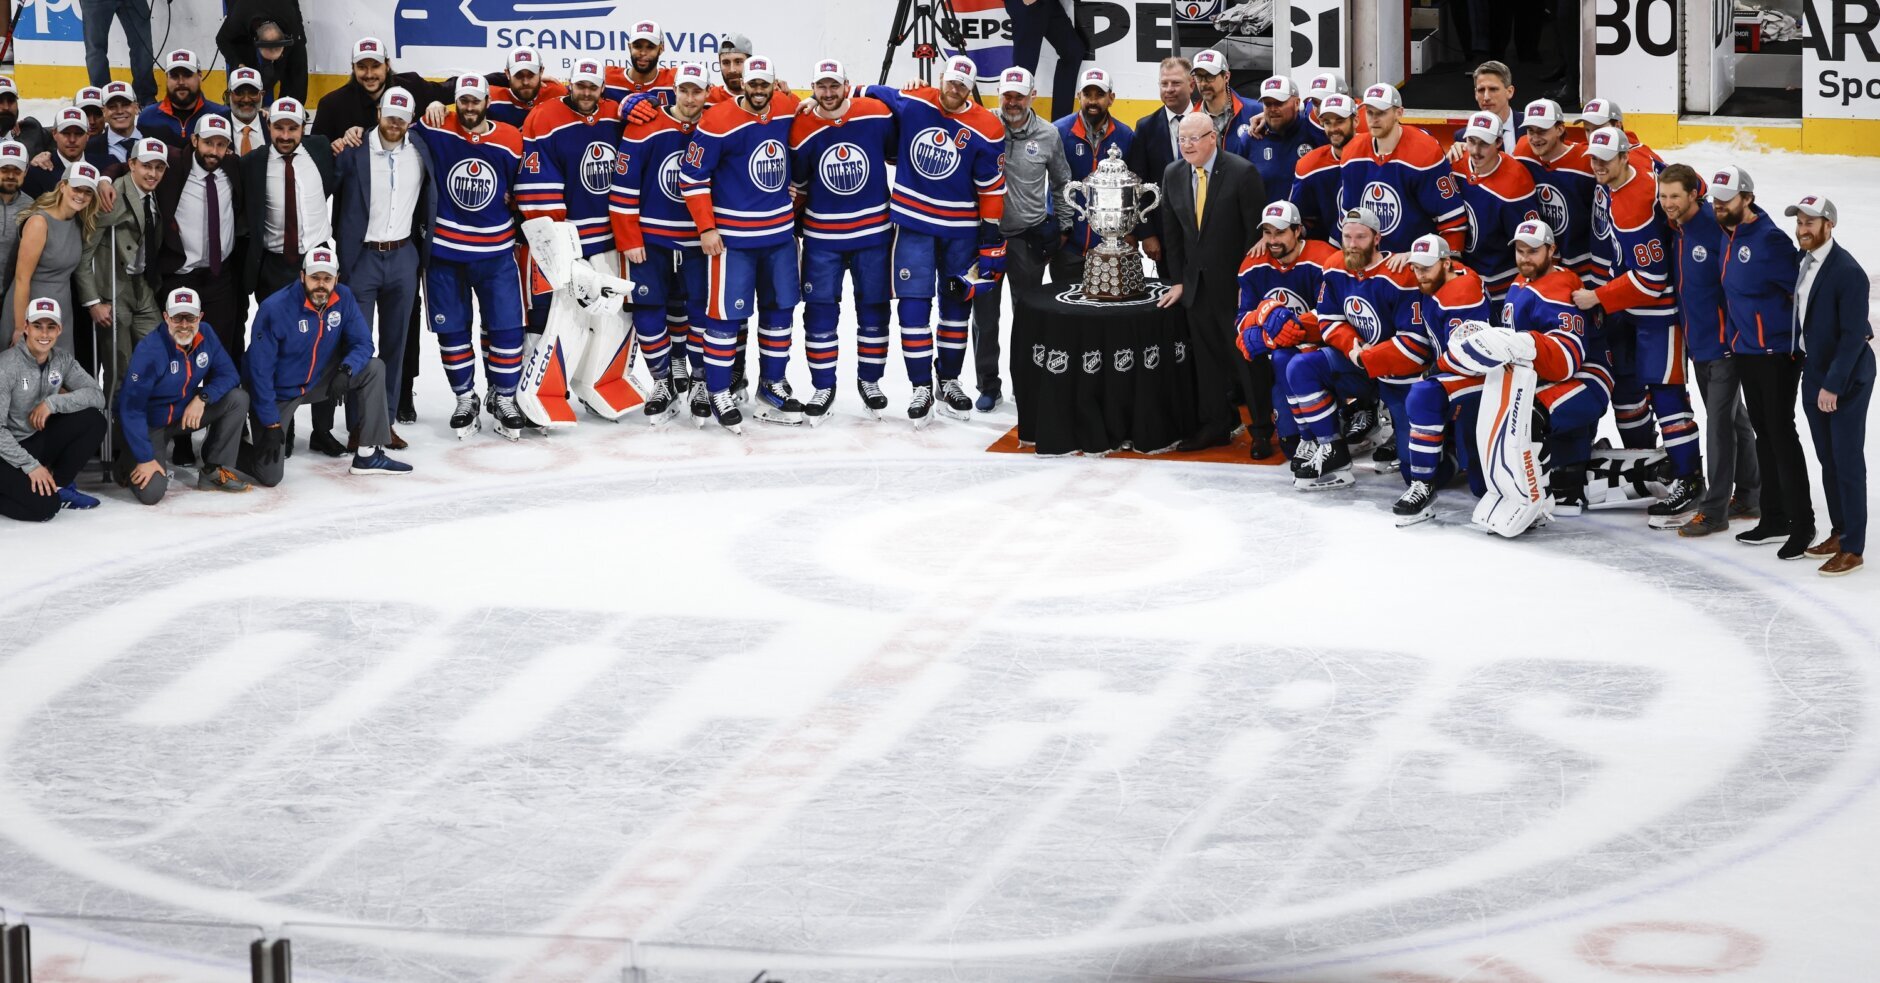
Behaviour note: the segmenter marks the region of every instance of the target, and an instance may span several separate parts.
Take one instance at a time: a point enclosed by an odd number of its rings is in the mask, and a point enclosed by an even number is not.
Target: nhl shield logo
[[[1032,345],[1032,360],[1035,366],[1041,368],[1045,366],[1046,346],[1039,344]]]
[[[1182,341],[1177,341],[1173,343],[1175,362],[1179,364],[1186,362],[1187,348],[1186,343]]]
[[[1557,238],[1564,236],[1569,220],[1569,214],[1565,196],[1552,186],[1540,185],[1536,190],[1541,216],[1549,225]]]
[[[1102,351],[1084,351],[1082,358],[1082,369],[1087,374],[1095,374],[1102,368]]]
[[[615,167],[615,149],[604,142],[595,141],[589,144],[583,152],[580,170],[583,187],[592,194],[603,195],[609,192]]]
[[[1366,298],[1354,296],[1347,299],[1344,308],[1347,322],[1352,326],[1367,345],[1376,343],[1383,336],[1383,324],[1381,318]]]
[[[480,160],[466,159],[453,166],[447,176],[447,186],[452,199],[462,209],[473,212],[485,208],[494,200],[496,193],[496,182],[493,170]]]
[[[1161,359],[1161,345],[1152,345],[1144,347],[1142,355],[1142,364],[1145,370],[1153,370],[1159,367]]]
[[[919,132],[911,142],[912,162],[915,171],[927,179],[938,180],[947,178],[957,169],[960,159],[959,149],[955,146],[945,130],[937,127],[930,127]]]
[[[755,187],[767,192],[776,192],[781,190],[786,182],[788,169],[787,157],[782,143],[775,139],[766,139],[753,151],[749,160],[749,175]]]
[[[1125,348],[1113,352],[1112,363],[1115,370],[1119,372],[1126,372],[1131,370],[1134,364],[1134,348]]]
[[[1068,353],[1061,350],[1050,350],[1046,359],[1045,368],[1053,374],[1062,374],[1068,369]]]
[[[845,142],[836,144],[824,152],[818,162],[818,169],[823,185],[839,195],[852,195],[862,190],[868,179],[870,171],[867,157],[858,145]]]
[[[1366,185],[1361,195],[1362,207],[1369,207],[1379,220],[1380,235],[1389,235],[1397,229],[1403,217],[1403,207],[1400,195],[1396,188],[1384,182],[1374,181]]]

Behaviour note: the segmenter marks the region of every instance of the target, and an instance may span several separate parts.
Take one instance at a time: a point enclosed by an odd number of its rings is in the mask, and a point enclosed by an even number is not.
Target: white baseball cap
[[[415,117],[415,101],[410,92],[402,87],[395,86],[386,90],[380,105],[380,115],[400,118],[408,122]]]
[[[1413,241],[1406,257],[1407,262],[1424,267],[1433,267],[1454,255],[1445,239],[1436,234],[1426,234]]]
[[[1616,102],[1608,99],[1596,98],[1587,102],[1580,116],[1581,122],[1594,127],[1602,127],[1610,123],[1623,125],[1623,112]]]
[[[1194,56],[1192,63],[1192,70],[1197,73],[1205,73],[1213,75],[1228,71],[1228,65],[1224,56],[1219,51],[1212,49],[1205,49]]]
[[[0,141],[0,168],[11,167],[24,171],[28,164],[28,154],[25,146],[17,141],[8,139]]]
[[[1280,229],[1296,227],[1302,224],[1301,215],[1296,205],[1288,200],[1281,199],[1269,203],[1263,210],[1260,225]]]
[[[232,126],[227,118],[219,115],[211,114],[204,114],[198,118],[195,128],[195,137],[204,138],[217,136],[232,140]]]
[[[1356,223],[1367,227],[1375,231],[1381,231],[1381,223],[1375,212],[1368,208],[1359,207],[1346,210],[1341,217],[1340,226]]]
[[[49,319],[62,325],[63,321],[61,305],[56,299],[45,297],[30,300],[26,317],[27,322]]]
[[[1114,89],[1113,82],[1108,72],[1100,68],[1092,68],[1082,72],[1078,85],[1079,92],[1087,88],[1096,87],[1107,93],[1112,93]]]
[[[1793,217],[1799,214],[1823,218],[1831,223],[1838,223],[1838,212],[1833,202],[1824,196],[1811,194],[1802,198],[1798,203],[1786,207],[1784,211],[1786,216]]]
[[[519,47],[511,50],[506,65],[506,73],[513,74],[520,71],[541,74],[541,60],[539,54],[535,49],[527,47]]]
[[[387,63],[386,47],[383,41],[375,37],[370,36],[359,39],[352,48],[351,65],[367,60]]]
[[[690,84],[703,90],[710,88],[709,73],[705,65],[697,62],[685,62],[678,65],[675,70],[674,83],[675,88]]]
[[[1519,223],[1510,242],[1523,244],[1533,247],[1552,244],[1556,241],[1551,227],[1546,221],[1530,220]]]
[[[74,98],[74,105],[82,109],[88,107],[103,108],[103,91],[96,87],[87,86],[79,89]]]
[[[1734,199],[1739,193],[1755,193],[1754,183],[1749,174],[1737,166],[1731,165],[1719,169],[1709,182],[1710,196],[1719,201],[1728,201]]]
[[[1344,118],[1351,118],[1355,113],[1355,107],[1349,95],[1341,93],[1332,93],[1322,97],[1319,104],[1318,111],[1321,117],[1327,115]]]
[[[977,76],[977,67],[970,57],[962,55],[957,55],[948,59],[943,75],[943,81],[957,82],[963,85],[972,86]]]
[[[811,83],[829,80],[845,83],[847,79],[845,68],[840,61],[832,59],[825,59],[817,62],[812,78]]]
[[[1031,72],[1022,67],[1015,66],[1004,71],[1000,76],[999,89],[1000,94],[1013,93],[1028,95],[1035,91],[1035,84]]]
[[[200,316],[202,312],[199,295],[194,289],[183,287],[171,291],[166,300],[165,313],[171,316],[175,316],[187,313]]]
[[[1501,120],[1491,113],[1479,112],[1470,116],[1464,131],[1465,139],[1474,138],[1490,144],[1498,144],[1501,138]]]
[[[180,48],[172,51],[165,57],[164,68],[165,72],[181,69],[193,73],[200,71],[200,65],[194,52],[188,49]]]
[[[259,91],[263,90],[260,73],[251,67],[241,67],[234,70],[229,76],[229,83],[227,87],[230,92],[245,86]]]
[[[1531,102],[1525,107],[1520,124],[1520,128],[1530,128],[1549,129],[1563,122],[1564,114],[1558,103],[1549,99],[1539,99]]]
[[[100,173],[96,167],[90,163],[82,160],[72,162],[67,165],[64,176],[64,181],[71,186],[89,189],[95,191],[100,181]]]
[[[291,118],[304,124],[306,118],[305,107],[297,100],[290,97],[282,97],[274,102],[267,112],[270,119]]]
[[[644,40],[659,44],[663,42],[663,35],[657,22],[650,20],[641,20],[633,24],[629,34],[629,43]]]
[[[146,163],[161,161],[168,163],[168,145],[158,138],[144,138],[137,142],[133,155],[135,161]]]
[[[53,132],[59,132],[69,129],[89,130],[89,121],[83,110],[75,106],[71,106],[60,110],[56,117]]]
[[[453,100],[459,100],[468,95],[480,101],[487,101],[489,94],[487,81],[481,76],[473,74],[465,74],[458,78],[454,89]]]
[[[744,82],[760,81],[774,84],[777,78],[773,60],[766,55],[752,55],[747,58],[744,68]]]
[[[569,74],[569,85],[581,82],[586,82],[596,85],[604,85],[604,68],[599,60],[589,59],[582,59],[575,62]]]
[[[1628,152],[1631,148],[1623,131],[1615,127],[1603,127],[1594,131],[1588,138],[1587,154],[1609,161]]]
[[[337,275],[339,271],[338,261],[334,250],[323,242],[309,251],[303,261],[303,271],[307,273],[318,273],[322,272]]]
[[[1401,92],[1395,86],[1379,83],[1366,88],[1361,101],[1363,105],[1372,109],[1383,110],[1403,107]]]
[[[1261,83],[1259,98],[1263,100],[1273,100],[1282,103],[1295,97],[1299,94],[1296,84],[1288,77],[1281,75],[1276,75],[1266,79]]]
[[[1318,98],[1331,94],[1346,94],[1346,87],[1342,78],[1336,72],[1322,72],[1312,78],[1309,82],[1307,88],[1307,96],[1314,98]]]
[[[0,75],[0,96],[12,96],[16,98],[18,93],[17,86],[12,76]]]
[[[103,88],[104,102],[107,106],[114,101],[122,99],[136,104],[136,100],[132,86],[128,82],[118,81],[112,81]]]

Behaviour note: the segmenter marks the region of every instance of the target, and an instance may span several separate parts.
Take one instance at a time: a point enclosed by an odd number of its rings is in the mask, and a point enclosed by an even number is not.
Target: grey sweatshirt
[[[1061,195],[1062,189],[1072,178],[1058,129],[1032,112],[1024,124],[1015,130],[1008,127],[1005,145],[1005,197],[1003,218],[1000,223],[1001,232],[1010,236],[1029,230],[1044,221],[1047,216],[1047,200]]]
[[[48,403],[53,413],[69,413],[89,408],[104,409],[105,398],[98,384],[71,355],[55,348],[44,365],[35,361],[22,343],[0,352],[0,460],[29,473],[42,465],[18,441],[36,433],[30,422],[31,413],[42,402]]]

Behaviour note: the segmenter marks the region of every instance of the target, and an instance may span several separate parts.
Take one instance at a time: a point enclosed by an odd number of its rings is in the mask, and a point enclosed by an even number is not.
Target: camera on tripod
[[[911,53],[917,62],[919,76],[925,84],[932,84],[934,62],[947,57],[941,43],[955,51],[964,51],[966,46],[964,34],[951,0],[898,0],[878,84],[889,85],[889,77],[897,50],[905,44],[911,44]]]

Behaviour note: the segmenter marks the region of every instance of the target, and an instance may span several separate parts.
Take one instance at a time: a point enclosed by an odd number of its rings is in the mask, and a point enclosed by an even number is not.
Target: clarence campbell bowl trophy
[[[1082,285],[1083,297],[1089,300],[1110,302],[1136,300],[1146,296],[1142,260],[1137,247],[1124,240],[1160,203],[1159,187],[1142,183],[1126,165],[1117,149],[1111,146],[1106,159],[1099,163],[1095,174],[1086,181],[1070,181],[1062,194],[1080,219],[1086,222],[1102,239],[1086,256]]]

